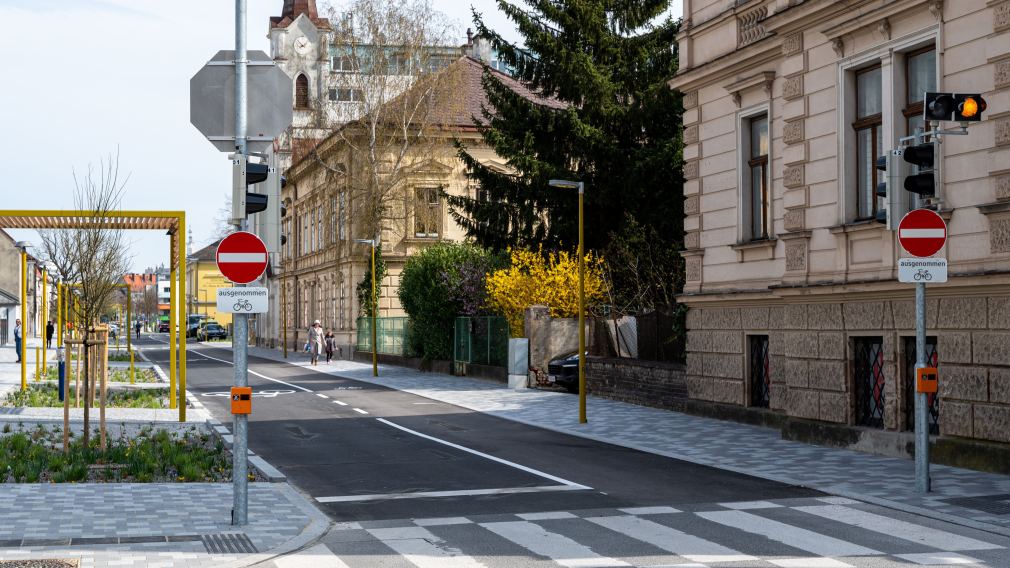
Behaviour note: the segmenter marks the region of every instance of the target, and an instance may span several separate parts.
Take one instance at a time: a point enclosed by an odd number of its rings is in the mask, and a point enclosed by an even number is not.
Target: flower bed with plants
[[[134,437],[126,437],[125,432],[116,438],[109,437],[105,451],[100,450],[98,430],[85,447],[82,438],[71,433],[69,451],[64,454],[62,427],[40,425],[27,429],[6,424],[0,435],[0,483],[151,482],[225,482],[231,479],[232,456],[219,439],[193,428],[181,433],[144,428]],[[254,474],[250,480],[259,480]]]
[[[169,396],[168,389],[164,388],[134,389],[110,388],[107,392],[107,408],[133,408],[156,409],[169,408]],[[59,401],[57,384],[47,383],[29,384],[27,390],[13,390],[6,395],[2,405],[11,407],[62,407],[63,403]],[[73,407],[74,393],[71,388],[71,404]]]
[[[135,383],[155,383],[159,382],[159,378],[152,368],[146,367],[144,368],[135,368]],[[108,382],[115,382],[130,383],[130,373],[129,368],[115,368],[109,370]],[[58,372],[56,367],[49,367],[43,380],[54,381],[58,380]],[[74,373],[71,370],[69,374],[72,381]]]

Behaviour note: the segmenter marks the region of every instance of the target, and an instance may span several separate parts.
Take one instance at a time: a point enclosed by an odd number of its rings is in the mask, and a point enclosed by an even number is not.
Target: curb
[[[228,427],[213,417],[211,413],[205,409],[204,405],[195,398],[188,390],[186,396],[190,405],[197,409],[203,410],[208,417],[206,423],[211,434],[221,440],[227,449],[232,450],[233,446],[233,437]],[[252,465],[271,483],[287,483],[287,476],[273,466],[262,457],[247,449],[247,461]]]

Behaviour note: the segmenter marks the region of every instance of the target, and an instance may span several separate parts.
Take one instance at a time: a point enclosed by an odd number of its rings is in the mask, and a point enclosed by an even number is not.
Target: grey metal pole
[[[235,123],[236,152],[248,158],[246,141],[247,131],[247,69],[246,24],[247,20],[246,0],[236,0],[235,21],[235,67],[236,73],[235,90],[236,100]],[[234,440],[233,445],[233,525],[239,526],[248,524],[248,415],[236,413],[233,417]],[[246,314],[235,313],[234,318],[233,350],[234,376],[234,385],[240,387],[248,386],[247,363],[248,322]],[[243,211],[242,216],[235,225],[237,230],[244,230],[245,223]]]
[[[929,464],[929,442],[927,412],[927,393],[915,392],[915,464],[916,490],[921,493],[928,493],[930,489]],[[926,284],[919,281],[916,285],[916,369],[926,367],[926,305],[925,298]]]

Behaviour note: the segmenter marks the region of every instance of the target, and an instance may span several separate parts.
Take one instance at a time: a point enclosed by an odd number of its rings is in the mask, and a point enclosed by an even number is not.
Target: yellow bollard
[[[41,380],[40,370],[41,362],[41,357],[40,348],[36,346],[35,355],[36,362],[35,369],[35,380],[37,381]]]
[[[132,350],[129,352],[130,360],[130,382],[132,386],[135,382],[135,378],[134,357]]]

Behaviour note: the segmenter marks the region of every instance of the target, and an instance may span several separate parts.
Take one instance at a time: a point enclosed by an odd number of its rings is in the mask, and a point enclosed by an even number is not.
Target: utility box
[[[529,375],[529,338],[510,338],[508,344],[508,383],[510,388],[517,389],[527,388]]]
[[[231,387],[231,406],[232,414],[251,414],[251,409],[252,387]]]

